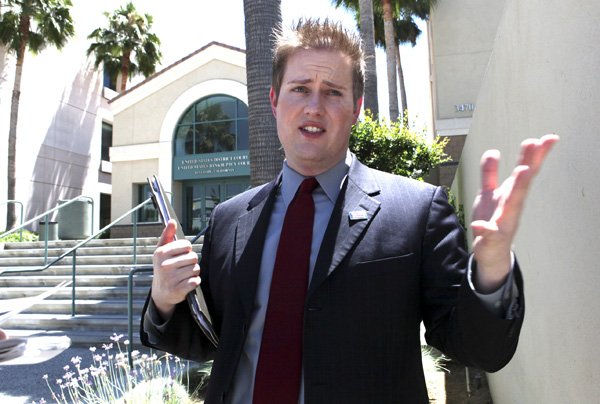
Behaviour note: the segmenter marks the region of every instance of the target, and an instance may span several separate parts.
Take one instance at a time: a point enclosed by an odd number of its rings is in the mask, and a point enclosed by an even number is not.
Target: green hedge
[[[449,139],[436,138],[431,142],[426,136],[424,132],[419,133],[409,128],[406,122],[398,121],[391,122],[374,120],[370,114],[366,113],[364,119],[359,121],[353,126],[350,141],[350,148],[363,163],[372,168],[416,179],[421,180],[434,168],[445,162],[450,161],[450,157],[443,151]]]

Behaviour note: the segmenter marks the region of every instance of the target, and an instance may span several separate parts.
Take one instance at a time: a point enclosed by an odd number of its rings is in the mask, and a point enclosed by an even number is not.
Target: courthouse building
[[[147,177],[156,175],[171,196],[186,234],[195,234],[205,226],[215,205],[247,189],[250,183],[247,95],[246,87],[245,54],[243,50],[213,42],[159,72],[110,101],[113,118],[113,146],[110,151],[113,175],[112,182],[113,195],[118,195],[112,202],[113,218],[146,199],[148,195]],[[156,221],[154,210],[150,206],[138,216],[140,221]]]
[[[165,30],[171,20],[155,13],[156,31],[163,44],[163,65],[157,66],[157,73],[143,82],[136,77],[125,93],[119,94],[86,52],[90,44],[87,35],[94,29],[105,24],[104,11],[116,8],[122,1],[92,2],[76,0],[71,11],[76,33],[61,51],[49,47],[37,55],[26,53],[24,64],[17,135],[16,200],[22,203],[24,222],[58,205],[60,201],[83,195],[93,200],[93,226],[95,231],[122,215],[147,197],[146,177],[157,175],[172,198],[181,221],[186,224],[186,233],[192,234],[202,227],[215,204],[249,187],[248,136],[245,54],[243,50],[215,42],[207,43],[185,34],[190,28]],[[11,95],[14,81],[15,57],[0,46],[0,144],[7,145],[10,119]],[[0,146],[0,202],[6,201],[6,171],[7,149]],[[156,212],[149,206],[136,217],[142,222],[156,222]],[[0,203],[0,229],[4,230],[6,221],[6,204]],[[39,225],[36,221],[29,228],[36,231]],[[128,216],[121,223],[132,223]]]

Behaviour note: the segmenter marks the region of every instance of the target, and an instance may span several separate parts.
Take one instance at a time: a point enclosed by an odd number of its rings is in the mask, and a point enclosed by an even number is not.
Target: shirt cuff
[[[473,292],[487,309],[497,316],[507,319],[512,319],[513,308],[517,301],[519,293],[514,277],[514,271],[513,273],[515,258],[511,250],[511,269],[504,284],[499,287],[496,291],[486,294],[477,291],[473,282],[473,274],[477,269],[477,264],[472,253],[468,260],[467,277],[469,286]]]

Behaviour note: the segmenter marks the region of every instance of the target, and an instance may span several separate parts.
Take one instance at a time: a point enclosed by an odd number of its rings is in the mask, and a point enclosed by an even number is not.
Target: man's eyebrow
[[[307,84],[312,82],[313,80],[309,78],[305,78],[307,79],[297,79],[290,80],[286,83],[288,84]],[[345,87],[327,80],[323,80],[323,83],[330,87],[338,89],[345,89]]]

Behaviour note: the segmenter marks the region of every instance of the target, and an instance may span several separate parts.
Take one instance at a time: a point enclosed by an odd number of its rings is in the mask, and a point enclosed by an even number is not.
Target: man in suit
[[[475,236],[472,257],[467,255],[462,231],[443,191],[438,187],[366,168],[348,150],[350,131],[360,112],[364,78],[359,40],[335,23],[309,20],[279,35],[273,63],[273,86],[269,95],[286,159],[282,172],[273,182],[250,190],[215,207],[204,241],[200,266],[187,240],[171,242],[177,225],[171,221],[164,231],[154,255],[154,281],[144,312],[141,335],[143,343],[193,360],[215,359],[205,402],[271,403],[424,403],[428,401],[421,362],[420,323],[425,323],[427,343],[467,365],[495,372],[508,362],[515,351],[524,312],[523,287],[519,269],[510,249],[529,184],[557,137],[552,135],[523,142],[519,164],[505,182],[498,187],[498,151],[487,151],[482,158],[482,189],[475,202],[472,228]],[[277,322],[270,319],[279,273],[279,255],[288,211],[303,192],[308,177],[318,180],[312,195],[315,211],[305,218],[311,221],[306,269],[307,281],[297,282],[305,290],[300,310],[299,364],[288,358],[264,376],[265,351],[274,343],[279,345],[277,357],[297,348],[286,328],[294,328],[292,309],[281,309]],[[215,350],[191,318],[184,296],[201,284],[220,340]],[[282,323],[286,325],[272,337],[265,336]],[[297,288],[287,288],[291,300]],[[300,372],[289,370],[298,365]]]

